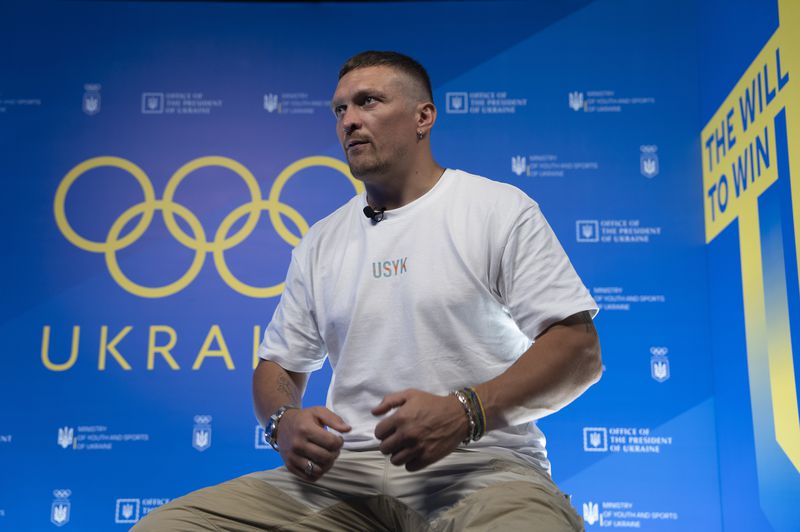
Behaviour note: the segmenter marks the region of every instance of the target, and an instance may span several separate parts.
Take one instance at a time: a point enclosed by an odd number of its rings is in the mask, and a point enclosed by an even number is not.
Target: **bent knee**
[[[168,531],[172,532],[207,531],[219,532],[219,529],[211,524],[200,514],[187,507],[176,504],[169,503],[166,505],[158,508],[152,511],[142,518],[131,530],[133,532],[161,532]]]

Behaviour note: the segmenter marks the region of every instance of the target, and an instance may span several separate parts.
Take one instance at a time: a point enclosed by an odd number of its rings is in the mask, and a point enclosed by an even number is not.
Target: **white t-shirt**
[[[447,169],[431,191],[403,207],[385,212],[384,220],[375,224],[362,213],[367,197],[362,193],[312,227],[293,251],[283,295],[266,332],[258,354],[292,372],[310,372],[321,368],[327,352],[334,374],[328,391],[327,406],[352,426],[352,431],[343,435],[346,449],[375,449],[380,445],[373,432],[379,420],[369,412],[386,394],[412,387],[443,396],[453,389],[476,385],[499,375],[530,347],[534,338],[552,324],[578,312],[598,310],[536,204],[518,188],[458,170]],[[500,446],[523,454],[545,471],[549,471],[544,436],[533,421],[488,433],[469,447]]]

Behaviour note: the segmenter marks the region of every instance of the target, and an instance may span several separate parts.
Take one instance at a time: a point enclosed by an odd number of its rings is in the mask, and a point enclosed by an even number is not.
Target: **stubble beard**
[[[361,154],[352,159],[346,154],[351,173],[356,178],[362,181],[378,183],[386,179],[384,176],[388,176],[397,171],[397,167],[408,155],[408,150],[402,146],[398,146],[394,152],[390,153],[388,157],[381,158],[374,152],[367,154]]]
[[[371,176],[379,175],[385,172],[388,166],[385,162],[380,160],[373,155],[365,156],[367,154],[361,154],[353,158],[347,155],[348,164],[352,175],[356,178],[363,181],[369,181]]]

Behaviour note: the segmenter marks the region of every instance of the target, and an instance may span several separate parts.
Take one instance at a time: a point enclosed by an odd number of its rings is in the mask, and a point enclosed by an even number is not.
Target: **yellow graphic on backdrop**
[[[324,156],[307,157],[293,163],[280,172],[271,188],[267,199],[263,199],[257,180],[245,166],[232,159],[219,156],[207,156],[192,160],[177,170],[168,180],[162,199],[157,199],[151,182],[143,170],[126,159],[110,156],[102,156],[87,160],[72,168],[61,181],[57,189],[54,202],[55,220],[63,235],[74,245],[87,251],[104,254],[109,273],[119,286],[131,293],[141,297],[158,298],[176,294],[190,284],[202,269],[207,254],[211,252],[216,267],[223,280],[234,290],[249,297],[266,298],[280,295],[283,290],[283,282],[268,287],[257,287],[246,284],[234,276],[225,260],[225,252],[239,244],[253,232],[263,211],[268,211],[270,221],[281,238],[289,245],[296,246],[309,227],[305,219],[292,207],[280,201],[280,194],[291,177],[302,170],[318,166],[331,168],[343,174],[358,193],[364,191],[363,184],[352,176],[347,165],[340,160]],[[76,180],[87,171],[104,167],[114,167],[125,171],[135,178],[142,190],[143,200],[128,208],[112,223],[104,242],[94,241],[77,234],[66,216],[66,203],[68,192]],[[124,274],[117,259],[117,252],[135,243],[149,227],[156,211],[161,211],[168,231],[182,245],[195,252],[193,260],[184,274],[174,282],[158,287],[144,286],[133,281]],[[186,207],[174,201],[176,191],[185,178],[195,170],[212,166],[229,169],[243,179],[249,191],[250,200],[229,213],[219,225],[213,239],[209,242],[200,220]],[[176,221],[176,216],[184,220],[191,230],[191,235],[183,231]],[[232,235],[228,234],[233,226],[246,215],[246,222]],[[293,233],[285,224],[282,216],[286,216],[300,233]],[[122,236],[123,228],[138,217],[138,221],[126,235]]]
[[[790,500],[800,493],[800,425],[793,358],[788,299],[799,295],[788,293],[786,277],[800,272],[786,271],[786,236],[793,229],[795,251],[800,249],[800,152],[790,149],[800,141],[800,91],[797,78],[800,74],[800,1],[779,0],[779,26],[703,130],[701,139],[706,242],[711,242],[734,221],[738,221],[739,240],[748,372],[761,506],[776,529],[789,530],[796,525],[796,518],[781,500]],[[788,204],[775,199],[784,191],[791,190],[792,212],[785,212]],[[769,197],[763,194],[773,186],[777,187]]]
[[[776,33],[748,69],[728,97],[703,130],[703,173],[705,200],[706,241],[709,242],[742,213],[754,209],[759,195],[771,185],[778,177],[775,161],[775,140],[773,122],[775,114],[786,106],[789,76],[778,45],[779,37]]]
[[[116,332],[110,332],[109,326],[101,324],[99,332],[97,367],[98,371],[107,371],[111,368],[118,367],[125,371],[133,371],[134,365],[141,367],[137,361],[141,359],[141,353],[136,351],[131,352],[131,343],[135,346],[142,344],[142,332],[137,333],[133,325],[126,325]],[[177,329],[167,325],[151,325],[146,328],[146,371],[155,371],[157,364],[161,365],[165,364],[173,371],[182,370],[177,358],[185,358],[192,348],[182,345],[177,354],[173,354],[179,341]],[[231,351],[219,324],[212,324],[205,336],[191,364],[191,371],[198,371],[208,364],[218,368],[221,362],[229,372],[236,369]],[[78,360],[83,327],[76,325],[72,329],[69,357],[65,357],[55,349],[55,357],[51,350],[51,325],[46,325],[42,327],[41,360],[44,367],[53,372],[64,372],[72,369]],[[249,355],[252,370],[259,364],[258,352],[264,327],[258,325],[252,325],[252,351]],[[195,338],[187,342],[191,346],[196,345]],[[164,362],[157,362],[156,354],[160,356]],[[53,361],[60,358],[66,360],[62,362]],[[208,359],[222,359],[215,362]],[[247,361],[240,365],[246,367]],[[114,337],[109,340],[111,333]],[[84,333],[84,345],[86,340]]]

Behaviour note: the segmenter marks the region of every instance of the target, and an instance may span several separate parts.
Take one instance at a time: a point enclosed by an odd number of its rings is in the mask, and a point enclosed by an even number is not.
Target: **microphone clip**
[[[371,219],[373,224],[374,225],[378,223],[384,219],[386,208],[382,207],[377,210],[368,205],[364,207],[363,212],[366,217]]]

